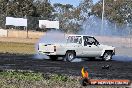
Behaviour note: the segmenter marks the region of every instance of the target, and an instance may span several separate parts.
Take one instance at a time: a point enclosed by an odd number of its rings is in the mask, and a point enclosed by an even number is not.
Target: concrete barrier
[[[1,29],[0,30],[0,37],[7,37],[7,30]]]
[[[40,32],[32,31],[28,31],[28,36],[26,31],[21,31],[23,30],[19,31],[21,30],[9,30],[8,28],[8,37],[15,38],[28,38],[26,37],[31,38],[39,38],[44,35],[45,35],[45,32]]]

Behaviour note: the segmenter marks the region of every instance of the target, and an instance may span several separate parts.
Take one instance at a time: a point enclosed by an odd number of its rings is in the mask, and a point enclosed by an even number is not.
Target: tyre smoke
[[[105,19],[104,18],[104,22],[103,26],[104,24],[103,30],[101,27],[102,23],[102,19],[98,17],[94,16],[90,16],[87,20],[83,22],[82,26],[82,30],[80,30],[78,34],[83,34],[92,35],[107,36],[128,36],[126,35],[130,34],[131,28],[130,29],[129,25],[125,24],[121,26],[121,25],[114,23],[111,22]]]
[[[114,55],[112,60],[116,61],[127,62],[132,62],[132,57],[124,56],[120,56],[116,55],[115,57]]]
[[[66,34],[58,30],[52,30],[47,32],[46,33],[46,34],[41,37],[35,45],[36,55],[35,53],[34,58],[39,59],[48,59],[50,58],[46,55],[40,54],[38,52],[38,44],[41,43],[49,44],[58,43],[66,43]]]
[[[119,38],[126,36],[127,36],[131,33],[130,29],[131,29],[128,25],[124,25],[122,26],[118,25],[115,23],[113,23],[107,20],[104,20],[104,27],[105,28],[101,29],[102,20],[99,18],[95,16],[91,16],[90,18],[85,21],[82,25],[82,30],[81,30],[76,34],[81,34],[81,35],[85,34],[86,35],[99,36],[99,39],[101,39],[101,41],[106,42],[108,46],[109,43],[110,45],[120,47],[118,46],[123,46],[123,44],[120,44],[122,39]],[[41,43],[51,44],[54,43],[66,43],[66,36],[69,34],[66,34],[61,31],[55,30],[50,30],[52,31],[48,31],[44,36],[42,36],[36,44],[35,47],[36,53],[35,58],[41,59],[48,58],[47,56],[43,55],[39,55],[37,50],[38,48],[38,44]],[[131,59],[125,59],[130,57],[119,56],[116,56],[115,55],[114,60],[128,61]],[[108,36],[112,38],[111,41],[108,37],[108,39],[104,36]],[[124,46],[129,45],[125,43],[124,42],[123,40]],[[117,37],[113,40],[112,36]],[[105,38],[108,40],[110,41],[106,41]],[[119,41],[119,42],[116,40],[117,38]]]
[[[51,43],[49,44],[54,43],[65,43],[66,41],[65,36],[66,34],[60,31],[56,30],[53,30],[46,32],[46,34],[39,39],[38,43],[47,43],[45,44]]]

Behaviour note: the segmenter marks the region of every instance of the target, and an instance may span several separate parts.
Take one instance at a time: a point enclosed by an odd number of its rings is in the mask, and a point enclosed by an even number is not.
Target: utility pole
[[[103,33],[104,29],[104,7],[105,3],[104,5],[104,0],[103,0],[103,4],[102,15],[102,20],[101,31],[101,35]]]
[[[28,29],[26,24],[26,28],[25,26],[27,34],[26,38],[28,38]],[[27,19],[26,15],[25,14],[24,18]]]
[[[6,18],[8,15],[8,7],[9,3],[8,1],[6,8]],[[7,30],[7,38],[9,36],[8,29]],[[5,25],[5,30],[6,28],[6,23]]]

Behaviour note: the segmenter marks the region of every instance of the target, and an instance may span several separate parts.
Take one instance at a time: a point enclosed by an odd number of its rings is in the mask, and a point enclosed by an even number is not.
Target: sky
[[[57,3],[68,4],[72,4],[74,6],[78,6],[80,1],[83,1],[81,0],[50,0],[51,3]],[[95,3],[99,1],[100,0],[93,0],[93,3]]]

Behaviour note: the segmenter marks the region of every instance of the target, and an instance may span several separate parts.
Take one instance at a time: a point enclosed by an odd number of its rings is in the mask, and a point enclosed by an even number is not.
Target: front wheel
[[[66,52],[66,58],[65,56],[66,61],[71,62],[75,59],[75,55],[76,56],[74,51],[70,51]]]
[[[108,51],[104,53],[103,58],[104,61],[110,61],[112,58],[112,52]]]

